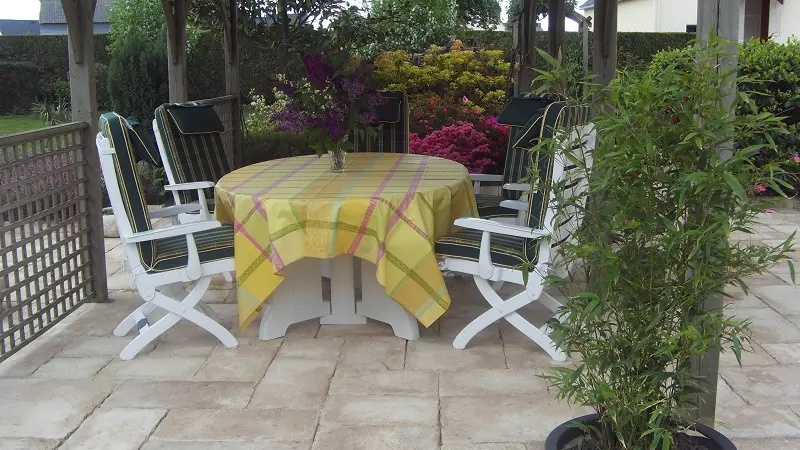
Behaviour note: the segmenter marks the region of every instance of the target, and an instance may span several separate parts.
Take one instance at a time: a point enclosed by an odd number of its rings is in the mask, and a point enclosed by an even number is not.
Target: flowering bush
[[[462,121],[446,126],[423,137],[415,133],[410,135],[410,153],[441,157],[457,162],[467,167],[470,173],[495,173],[503,168],[508,132],[507,127],[498,125],[495,118],[489,118],[477,127],[474,123]]]
[[[300,57],[305,75],[299,82],[282,83],[278,88],[288,96],[286,106],[274,116],[278,124],[275,130],[308,136],[313,142],[318,155],[330,150],[338,151],[346,146],[345,140],[351,130],[365,130],[377,123],[378,118],[374,108],[384,100],[374,87],[372,64],[365,61],[331,53],[323,57],[320,53]]]
[[[278,124],[275,118],[276,114],[286,108],[289,102],[289,98],[284,92],[273,88],[274,102],[268,102],[265,96],[256,94],[251,89],[250,96],[252,100],[249,105],[249,109],[244,119],[246,132],[254,134],[262,134],[268,132],[274,131]]]

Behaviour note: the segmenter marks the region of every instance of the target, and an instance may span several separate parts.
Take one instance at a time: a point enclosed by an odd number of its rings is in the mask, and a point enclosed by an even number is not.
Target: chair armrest
[[[183,236],[194,233],[208,230],[220,227],[221,223],[217,221],[210,220],[208,221],[201,221],[175,225],[166,228],[136,233],[125,236],[121,236],[122,242],[131,243],[145,242],[178,236]]]
[[[208,181],[199,181],[201,182],[182,183],[169,185],[165,186],[165,190],[170,191],[177,191],[192,190],[209,188],[213,188],[215,185],[215,183]]]
[[[532,188],[530,184],[526,183],[507,183],[503,185],[503,189],[507,190],[516,191],[524,191],[526,192],[532,190]]]
[[[529,203],[525,201],[511,200],[505,200],[500,202],[500,206],[506,208],[512,209],[518,211],[525,211],[528,209]]]
[[[202,209],[200,205],[196,203],[188,204],[177,205],[166,207],[156,210],[149,212],[151,218],[160,218],[176,216],[177,215],[201,210]]]
[[[489,174],[470,174],[471,181],[490,182],[501,182],[503,179],[503,175]]]
[[[453,223],[457,226],[491,233],[493,233],[524,238],[538,238],[550,236],[551,232],[541,229],[534,229],[522,226],[495,222],[490,220],[474,218],[460,218]]]

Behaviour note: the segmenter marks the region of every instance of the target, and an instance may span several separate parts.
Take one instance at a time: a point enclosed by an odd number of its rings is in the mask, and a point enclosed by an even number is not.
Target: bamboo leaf
[[[736,196],[742,200],[746,200],[746,196],[743,189],[741,184],[737,178],[732,174],[728,171],[723,172],[723,176],[726,182],[733,191]]]

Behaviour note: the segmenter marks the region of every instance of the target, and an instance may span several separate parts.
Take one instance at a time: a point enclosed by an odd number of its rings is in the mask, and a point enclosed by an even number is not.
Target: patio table
[[[321,316],[321,323],[366,323],[364,316],[387,322],[378,309],[394,307],[415,320],[427,327],[440,317],[451,303],[434,250],[435,240],[451,232],[455,218],[478,215],[469,173],[464,166],[449,160],[419,155],[376,153],[348,154],[344,173],[331,173],[328,156],[301,156],[263,162],[233,171],[219,180],[215,188],[216,220],[235,225],[234,245],[240,327],[247,327],[266,303],[267,313],[290,317],[289,324]],[[332,259],[331,303],[322,303],[320,259]],[[362,259],[362,299],[355,306],[353,263],[354,256]],[[263,318],[260,339],[281,337],[285,332],[280,324],[266,331]],[[372,303],[374,296],[394,299],[386,303]]]

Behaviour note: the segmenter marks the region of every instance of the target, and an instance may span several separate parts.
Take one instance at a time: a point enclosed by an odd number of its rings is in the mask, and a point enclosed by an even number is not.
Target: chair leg
[[[123,337],[127,335],[137,324],[136,316],[139,314],[146,316],[156,310],[156,306],[148,302],[140,306],[123,319],[118,325],[113,332],[114,336]]]
[[[203,277],[197,281],[192,290],[181,297],[180,302],[164,294],[175,290],[168,287],[162,290],[156,290],[155,298],[142,307],[152,305],[147,308],[163,308],[169,313],[154,324],[142,330],[140,334],[124,348],[120,355],[121,360],[128,360],[133,358],[144,348],[175,325],[182,319],[188,320],[208,331],[221,341],[226,348],[235,348],[238,344],[234,336],[225,328],[211,318],[197,310],[204,307],[199,305],[200,300],[207,290],[210,282],[210,277]]]
[[[223,272],[223,276],[226,282],[231,283],[234,281],[232,274],[229,272]]]
[[[494,290],[490,282],[475,275],[475,281],[478,288],[492,308],[481,315],[466,326],[454,339],[453,346],[458,349],[463,349],[472,338],[478,333],[501,318],[506,320],[532,340],[544,350],[556,361],[562,362],[566,360],[566,356],[544,332],[533,325],[515,311],[533,302],[528,296],[527,292],[520,293],[504,301]]]

